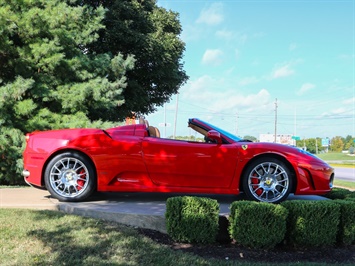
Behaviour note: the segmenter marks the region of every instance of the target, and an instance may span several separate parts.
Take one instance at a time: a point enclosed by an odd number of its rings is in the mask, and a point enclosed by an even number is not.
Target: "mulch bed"
[[[184,252],[189,252],[204,258],[212,258],[231,261],[244,262],[282,263],[303,262],[312,262],[346,264],[355,264],[355,246],[341,247],[334,247],[303,249],[297,249],[283,245],[280,245],[271,250],[262,250],[243,247],[234,242],[228,243],[217,243],[208,245],[179,243],[170,238],[168,235],[157,231],[146,229],[138,229],[141,234],[148,237],[157,243],[167,246],[174,250],[180,250]]]

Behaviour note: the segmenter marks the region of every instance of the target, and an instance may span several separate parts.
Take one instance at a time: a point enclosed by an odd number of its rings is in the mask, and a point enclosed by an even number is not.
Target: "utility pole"
[[[166,120],[166,102],[164,105],[164,138],[166,138],[166,129],[167,125]]]
[[[277,97],[275,100],[275,128],[274,137],[274,141],[276,144],[277,134],[277,107],[278,109],[277,101]]]
[[[236,136],[238,136],[238,111],[236,114]]]
[[[176,98],[176,104],[175,115],[174,128],[174,132],[173,139],[176,139],[176,132],[177,122],[178,106],[179,97],[179,93],[177,93]]]

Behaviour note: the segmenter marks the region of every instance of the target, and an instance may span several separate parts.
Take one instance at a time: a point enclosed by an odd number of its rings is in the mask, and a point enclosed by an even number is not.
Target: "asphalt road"
[[[338,167],[334,167],[335,171],[335,179],[347,181],[354,181],[355,183],[355,168],[348,168]]]

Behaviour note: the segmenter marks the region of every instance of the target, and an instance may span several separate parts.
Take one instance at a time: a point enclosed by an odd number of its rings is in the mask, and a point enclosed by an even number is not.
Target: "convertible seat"
[[[160,132],[158,128],[151,126],[148,127],[149,134],[151,137],[155,137],[160,138]]]

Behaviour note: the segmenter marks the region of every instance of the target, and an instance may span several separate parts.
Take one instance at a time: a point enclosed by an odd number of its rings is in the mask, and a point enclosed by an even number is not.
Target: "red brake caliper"
[[[258,178],[257,179],[255,173],[253,176],[255,176],[255,177],[251,179],[251,182],[253,185],[253,188],[257,186],[254,186],[254,185],[258,185],[260,182]],[[262,194],[262,190],[263,189],[259,188],[254,192],[259,196]]]
[[[86,175],[83,175],[85,172],[83,168],[78,175],[79,175],[81,179],[80,180],[77,180],[77,185],[78,183],[77,190],[79,191],[81,190],[85,183],[85,180],[81,180],[83,179],[86,179]]]

